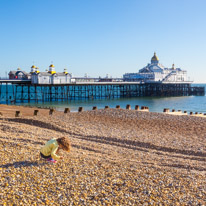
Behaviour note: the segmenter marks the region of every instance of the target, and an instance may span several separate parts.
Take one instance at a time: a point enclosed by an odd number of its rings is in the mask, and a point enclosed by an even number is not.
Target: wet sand
[[[77,113],[70,113],[56,112],[51,116],[48,109],[39,109],[39,116],[32,116],[35,108],[0,105],[0,148],[0,204],[10,205],[14,204],[21,205],[135,205],[206,205],[206,118],[186,115],[171,115],[167,114],[118,109],[107,109]],[[65,158],[56,164],[51,164],[40,158],[39,151],[42,146],[48,139],[66,136],[72,141],[72,149],[70,153],[60,152]],[[15,118],[15,110],[21,111],[21,117]]]

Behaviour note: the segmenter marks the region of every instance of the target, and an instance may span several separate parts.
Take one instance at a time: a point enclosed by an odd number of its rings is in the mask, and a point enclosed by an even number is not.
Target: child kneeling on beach
[[[48,160],[49,161],[55,163],[60,159],[63,159],[63,157],[56,154],[60,149],[63,149],[65,151],[70,152],[71,144],[68,138],[64,137],[63,137],[56,139],[52,139],[47,142],[41,149],[40,152],[41,157]]]

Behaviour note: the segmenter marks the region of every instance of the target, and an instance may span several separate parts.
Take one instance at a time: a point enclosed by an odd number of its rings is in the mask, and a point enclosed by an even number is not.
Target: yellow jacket
[[[42,147],[40,151],[44,156],[49,156],[50,154],[52,158],[56,160],[58,160],[61,158],[57,155],[56,154],[57,150],[59,146],[57,141],[55,140],[57,139],[53,139],[49,141],[43,146],[45,147]]]

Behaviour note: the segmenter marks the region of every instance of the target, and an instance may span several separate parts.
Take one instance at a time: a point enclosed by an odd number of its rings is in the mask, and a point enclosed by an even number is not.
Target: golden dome
[[[49,73],[53,75],[54,74],[56,74],[56,71],[49,71]]]
[[[50,67],[54,67],[53,63],[52,65],[51,63]]]
[[[154,51],[154,55],[151,60],[152,61],[159,61],[159,58],[157,57],[155,52]]]
[[[36,68],[35,64],[34,66],[33,64],[31,68]]]
[[[67,69],[65,67],[64,72],[66,74],[68,74]]]

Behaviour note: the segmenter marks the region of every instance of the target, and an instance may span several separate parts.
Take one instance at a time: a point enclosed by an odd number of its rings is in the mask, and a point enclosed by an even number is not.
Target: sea
[[[131,109],[134,109],[136,105],[149,107],[149,111],[154,112],[163,112],[164,108],[168,108],[171,112],[172,109],[185,111],[190,112],[206,113],[206,96],[180,96],[176,97],[135,97],[125,98],[125,97],[109,99],[85,99],[73,100],[63,101],[41,102],[29,102],[31,103],[25,102],[19,102],[15,105],[20,105],[36,107],[49,108],[54,108],[59,111],[64,111],[65,108],[70,108],[70,112],[77,112],[79,107],[83,107],[85,111],[86,110],[91,110],[95,105],[99,109],[105,108],[105,106],[109,106],[111,108],[115,108],[118,104],[121,108],[125,109],[127,104],[131,105]],[[192,84],[192,86],[205,87],[206,92],[206,84]],[[3,104],[7,103],[0,100],[1,103]]]
[[[105,108],[105,106],[109,106],[111,108],[115,108],[119,104],[121,108],[125,109],[127,104],[131,105],[131,109],[134,109],[136,105],[149,107],[149,112],[163,112],[164,108],[169,108],[171,112],[172,109],[185,111],[190,112],[206,113],[206,96],[179,96],[177,97],[138,97],[126,98],[104,99],[75,100],[63,101],[58,101],[39,103],[32,102],[28,103],[19,103],[16,105],[33,106],[47,108],[52,107],[59,111],[64,111],[64,109],[69,107],[71,112],[77,112],[79,107],[83,107],[85,111],[86,110],[92,110],[93,106],[95,106],[99,109]],[[206,84],[192,84],[192,86],[198,86],[205,87],[206,92]]]

